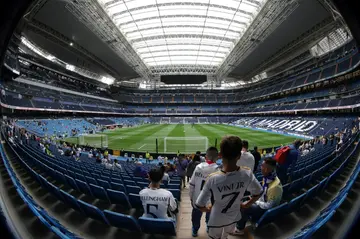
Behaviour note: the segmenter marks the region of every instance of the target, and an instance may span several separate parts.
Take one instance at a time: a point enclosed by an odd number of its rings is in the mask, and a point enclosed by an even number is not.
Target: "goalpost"
[[[108,147],[108,136],[103,134],[83,134],[78,136],[78,144],[81,145],[88,145],[94,147],[100,148],[104,148]]]
[[[177,153],[178,151],[181,153],[194,153],[197,151],[206,152],[206,151],[208,147],[208,138],[206,137],[165,137],[164,140],[164,153]]]

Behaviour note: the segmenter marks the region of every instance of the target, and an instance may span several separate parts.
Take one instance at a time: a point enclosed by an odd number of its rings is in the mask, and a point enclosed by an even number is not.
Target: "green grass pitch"
[[[208,146],[214,146],[216,138],[218,149],[222,137],[226,135],[236,135],[244,140],[248,140],[251,148],[256,145],[259,149],[272,147],[290,143],[297,138],[288,136],[242,128],[227,125],[215,124],[196,124],[193,126],[189,124],[147,124],[130,128],[124,128],[106,131],[100,134],[106,134],[108,138],[108,148],[116,150],[124,149],[128,151],[141,152],[149,151],[150,152],[156,152],[156,140],[158,138],[159,152],[164,152],[164,137],[208,137]],[[166,145],[166,152],[170,153],[179,151],[182,153],[194,153],[198,150],[204,152],[205,150],[205,139],[193,140],[172,140],[168,139]],[[96,144],[99,148],[100,137],[85,137],[85,144],[93,145]],[[78,138],[68,138],[66,141],[73,143],[78,143]]]

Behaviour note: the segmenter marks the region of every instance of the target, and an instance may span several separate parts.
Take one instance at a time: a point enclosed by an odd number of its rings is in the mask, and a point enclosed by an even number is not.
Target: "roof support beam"
[[[241,62],[245,60],[250,53],[257,47],[258,43],[264,40],[268,36],[299,6],[298,0],[280,0],[275,2],[273,1],[268,1],[263,7],[253,22],[246,31],[242,37],[220,67],[216,73],[217,81],[220,81],[236,68]]]
[[[72,12],[75,17],[96,34],[102,41],[106,42],[111,49],[116,53],[126,62],[141,76],[146,80],[150,80],[152,77],[151,73],[146,65],[142,61],[115,24],[113,22],[96,0],[79,0],[75,2],[71,2],[66,6],[69,11]]]

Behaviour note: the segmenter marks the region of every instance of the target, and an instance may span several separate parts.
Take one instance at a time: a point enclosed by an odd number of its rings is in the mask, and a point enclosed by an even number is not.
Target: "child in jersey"
[[[222,140],[220,146],[223,166],[222,170],[209,175],[199,196],[197,199],[195,204],[197,208],[204,212],[211,212],[208,224],[209,231],[208,232],[209,237],[213,239],[226,239],[230,233],[235,229],[235,224],[241,217],[240,208],[249,208],[260,196],[262,191],[262,187],[249,168],[243,167],[238,167],[236,164],[241,155],[242,143],[241,139],[236,136],[225,136]],[[245,203],[240,202],[246,190],[248,191],[253,195],[251,199]],[[211,200],[211,205],[208,205],[209,200]]]
[[[172,193],[165,189],[161,189],[160,186],[162,179],[164,175],[164,171],[160,168],[155,168],[149,171],[149,178],[151,182],[148,189],[146,188],[140,191],[140,198],[142,202],[144,210],[144,214],[143,217],[164,219],[170,218],[168,216],[168,209],[173,216],[177,211],[177,203]]]
[[[193,206],[192,215],[192,236],[197,238],[198,231],[200,227],[200,223],[203,212],[197,209],[194,205],[203,187],[207,177],[211,174],[219,170],[216,162],[218,158],[218,151],[216,147],[211,147],[207,149],[206,156],[206,161],[197,165],[192,175],[190,182],[190,189],[189,193],[192,206]],[[208,223],[209,218],[210,214],[208,211],[206,214],[206,223]]]

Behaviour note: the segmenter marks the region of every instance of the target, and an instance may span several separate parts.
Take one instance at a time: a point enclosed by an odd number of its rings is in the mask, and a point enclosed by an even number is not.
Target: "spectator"
[[[255,164],[254,168],[254,172],[256,172],[258,168],[259,163],[261,159],[261,156],[259,152],[258,153],[258,149],[257,146],[255,146],[253,151],[252,152],[253,157],[254,155]]]
[[[148,188],[141,190],[139,194],[144,208],[144,213],[143,217],[151,218],[164,219],[169,218],[167,214],[168,210],[173,214],[177,213],[177,203],[171,192],[165,189],[161,189],[160,186],[164,173],[163,169],[159,168],[154,168],[149,173],[149,178],[151,182]]]
[[[150,159],[149,161],[150,157],[150,153],[147,151],[145,156],[146,160],[146,163],[150,163]]]
[[[115,159],[114,162],[113,166],[114,168],[112,169],[122,172],[123,171],[122,166],[119,164],[117,159]]]
[[[167,172],[167,167],[165,166],[161,166],[162,171],[163,169],[164,175],[162,179],[162,181],[165,181],[167,185],[168,184],[170,183],[170,178]]]
[[[241,218],[240,208],[249,208],[259,198],[262,191],[262,187],[253,174],[250,169],[236,166],[237,162],[241,155],[242,143],[240,138],[236,136],[225,136],[220,143],[221,154],[223,163],[223,168],[220,172],[209,175],[196,201],[195,206],[200,210],[204,212],[211,212],[208,224],[209,231],[208,232],[209,238],[227,238],[229,234],[234,231],[236,222],[238,222]],[[241,199],[243,198],[245,191],[249,191],[252,195],[251,200],[241,204]],[[212,205],[208,205],[211,199]]]
[[[147,170],[143,167],[141,162],[137,162],[136,165],[137,165],[134,170],[133,173],[135,177],[142,177],[144,178],[148,176],[148,174]]]
[[[200,156],[196,154],[190,162],[187,167],[186,174],[187,178],[187,182],[189,182],[197,165],[200,164]]]
[[[237,166],[241,166],[251,168],[249,169],[253,172],[254,170],[255,160],[253,155],[249,152],[248,151],[248,145],[249,147],[248,141],[244,140],[242,142],[242,147],[241,156],[239,160],[237,162]]]
[[[280,180],[283,184],[287,183],[288,179],[288,173],[290,173],[291,174],[294,168],[296,163],[299,156],[299,151],[298,149],[301,143],[302,142],[298,139],[294,141],[293,144],[289,145],[290,150],[286,156],[285,162],[277,167],[277,174]]]
[[[276,160],[270,158],[266,158],[261,166],[261,170],[263,177],[261,185],[263,190],[261,197],[253,204],[250,207],[241,209],[241,216],[242,214],[241,220],[237,222],[236,228],[233,235],[243,235],[247,220],[251,217],[252,221],[256,221],[269,209],[279,205],[282,198],[283,191],[281,182],[280,181],[276,174]]]
[[[177,161],[175,167],[176,165],[176,170],[179,177],[181,178],[182,182],[184,188],[186,188],[186,183],[185,179],[187,164],[188,166],[188,161],[186,160],[184,155],[182,154],[180,154]]]

